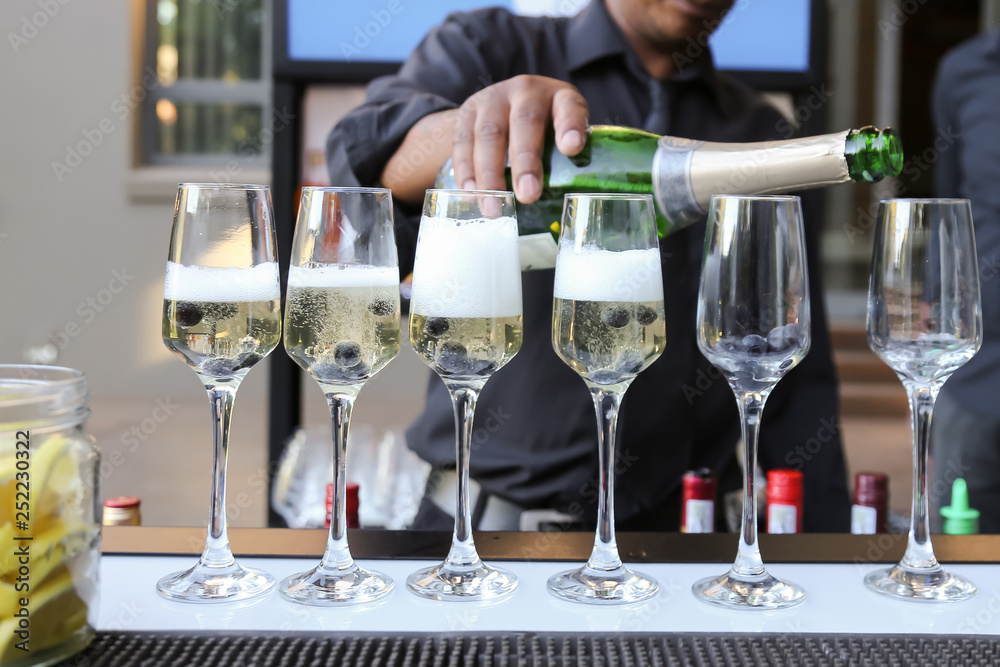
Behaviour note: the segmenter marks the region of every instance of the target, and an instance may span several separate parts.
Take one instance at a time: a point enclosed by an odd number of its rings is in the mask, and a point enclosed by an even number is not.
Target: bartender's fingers
[[[471,99],[461,106],[456,116],[456,124],[453,139],[453,146],[452,159],[455,181],[459,188],[472,189],[476,187],[473,153],[474,130],[476,114],[475,109],[475,101]]]
[[[552,112],[557,148],[566,155],[575,155],[582,149],[585,143],[588,124],[589,110],[586,100],[578,90],[574,87],[568,85],[555,93],[552,105]]]
[[[477,189],[494,190],[505,190],[504,170],[506,165],[509,112],[509,106],[506,99],[497,99],[488,104],[482,104],[477,107],[474,128],[473,161],[475,171],[474,176]]]
[[[542,173],[543,169],[541,159],[544,146],[545,131],[549,118],[549,103],[547,98],[526,90],[523,94],[519,94],[512,100],[509,119],[509,160],[511,167],[513,188],[518,200],[524,203],[531,203],[537,200],[541,194]]]

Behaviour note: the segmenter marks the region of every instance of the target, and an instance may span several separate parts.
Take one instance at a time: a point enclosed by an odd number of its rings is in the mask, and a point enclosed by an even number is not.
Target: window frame
[[[236,159],[244,169],[265,170],[270,166],[272,142],[265,143],[255,157],[247,157],[238,153],[162,154],[155,150],[158,128],[155,108],[159,99],[168,99],[172,102],[253,104],[261,106],[261,128],[267,128],[272,116],[272,36],[270,28],[273,12],[273,0],[263,0],[262,6],[260,79],[227,83],[220,79],[178,79],[170,85],[160,83],[146,91],[146,99],[140,104],[139,127],[135,135],[138,143],[136,154],[138,167],[209,168],[223,167]],[[156,0],[141,0],[143,16],[140,79],[148,71],[157,72],[158,25]],[[236,2],[233,10],[238,9],[239,0],[209,0],[222,6]]]

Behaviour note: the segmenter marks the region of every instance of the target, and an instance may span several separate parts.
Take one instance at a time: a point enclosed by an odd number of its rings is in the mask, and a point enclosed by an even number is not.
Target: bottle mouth
[[[76,425],[82,422],[89,413],[87,408],[88,394],[85,374],[78,370],[56,366],[7,364],[0,366],[0,432],[47,428],[58,428]]]

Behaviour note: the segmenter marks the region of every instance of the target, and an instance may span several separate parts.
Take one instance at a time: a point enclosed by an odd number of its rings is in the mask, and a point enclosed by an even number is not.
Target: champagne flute
[[[714,196],[711,200],[697,314],[698,344],[704,356],[722,372],[736,395],[742,426],[744,486],[742,522],[737,556],[729,573],[697,581],[691,590],[699,600],[731,608],[781,608],[799,604],[805,597],[804,589],[793,583],[772,577],[763,566],[757,539],[757,507],[754,474],[757,464],[757,447],[761,416],[767,398],[779,380],[805,357],[810,345],[810,304],[801,206],[798,196]]]
[[[473,540],[469,485],[469,466],[474,412],[479,394],[489,377],[513,358],[520,348],[523,334],[520,267],[513,194],[505,191],[427,190],[418,236],[412,283],[410,338],[414,350],[443,380],[451,396],[455,412],[458,486],[453,540],[447,559],[441,564],[412,573],[407,580],[408,589],[419,596],[442,600],[481,600],[509,595],[518,582],[514,573],[484,563],[479,557]]]
[[[165,283],[162,334],[166,346],[193,368],[204,385],[211,402],[214,424],[214,454],[210,520],[206,547],[198,563],[190,569],[164,577],[157,584],[158,593],[170,599],[192,602],[219,602],[251,598],[269,592],[275,581],[269,574],[238,565],[229,546],[226,518],[226,471],[232,410],[237,390],[249,370],[277,346],[281,333],[279,275],[276,261],[272,206],[268,186],[253,185],[181,183],[177,194]]]
[[[397,355],[400,345],[399,271],[394,240],[391,193],[388,189],[303,187],[288,279],[284,336],[285,351],[317,381],[327,400],[333,424],[333,506],[326,550],[320,563],[312,570],[287,577],[279,585],[280,594],[291,600],[315,605],[372,602],[390,594],[395,584],[388,576],[359,567],[350,553],[347,536],[346,493],[346,456],[350,417],[356,399],[365,382],[387,365]]]
[[[977,593],[975,584],[940,567],[934,555],[929,529],[927,489],[927,461],[933,406],[942,385],[952,373],[970,360],[979,350],[983,336],[978,265],[970,201],[964,200],[925,199],[881,201],[875,235],[870,282],[867,327],[870,348],[898,375],[908,393],[912,420],[914,469],[911,517],[907,548],[901,562],[892,568],[876,570],[865,577],[865,584],[874,591],[898,598],[947,602],[968,599]]]
[[[654,596],[660,588],[654,579],[623,566],[616,543],[614,520],[614,481],[616,421],[622,399],[633,379],[659,357],[665,346],[665,322],[661,262],[657,240],[653,202],[650,195],[568,194],[565,198],[555,273],[552,338],[556,354],[583,378],[592,396],[597,417],[600,470],[600,488],[597,527],[593,552],[584,567],[556,574],[548,580],[547,589],[556,596],[576,602],[614,604],[640,601]]]

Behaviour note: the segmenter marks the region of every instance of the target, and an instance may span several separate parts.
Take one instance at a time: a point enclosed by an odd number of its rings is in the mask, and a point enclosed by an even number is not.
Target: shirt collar
[[[590,63],[612,55],[623,55],[631,49],[605,7],[603,0],[591,0],[585,8],[569,19],[567,34],[567,64],[570,71],[576,70]]]
[[[608,12],[603,0],[591,0],[585,8],[569,19],[567,34],[567,63],[569,71],[574,71],[601,59],[613,56],[624,56],[626,60],[634,60],[637,65],[634,69],[641,73],[642,78],[649,80],[649,75],[641,65],[624,36]],[[675,58],[679,69],[668,81],[686,83],[701,82],[709,88],[723,112],[731,119],[736,113],[735,104],[721,83],[709,48],[694,44],[686,51],[678,51]]]

